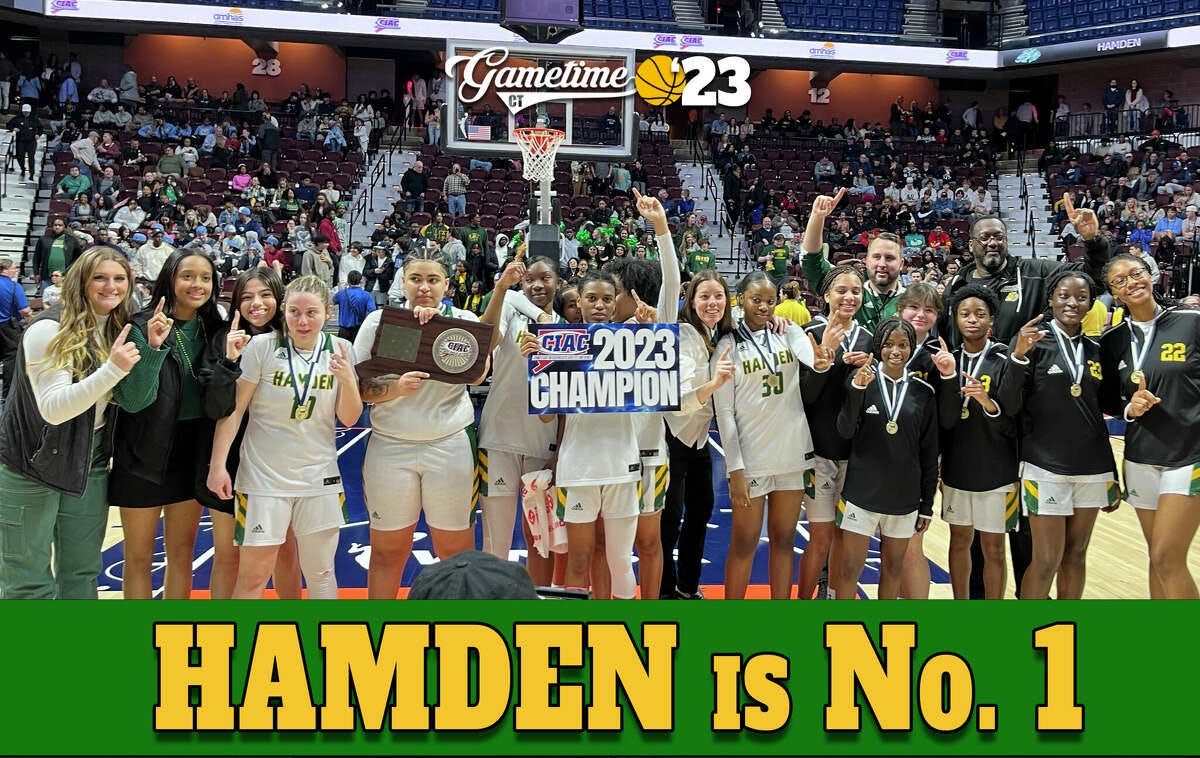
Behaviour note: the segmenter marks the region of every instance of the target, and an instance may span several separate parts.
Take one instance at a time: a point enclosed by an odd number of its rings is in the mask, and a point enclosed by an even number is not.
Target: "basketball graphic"
[[[687,80],[682,67],[673,67],[673,60],[665,55],[656,55],[645,60],[637,68],[636,87],[638,94],[651,106],[660,107],[675,103],[682,95]]]

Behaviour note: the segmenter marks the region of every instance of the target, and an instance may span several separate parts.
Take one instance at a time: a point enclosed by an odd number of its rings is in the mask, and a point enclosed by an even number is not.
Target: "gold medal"
[[[888,421],[885,427],[887,433],[893,435],[897,434],[898,430],[898,423],[895,421]]]
[[[965,420],[969,418],[970,414],[969,408],[964,406],[961,411],[961,419]]]
[[[1132,372],[1130,376],[1130,380],[1132,384],[1137,385],[1141,383],[1144,378],[1145,374],[1142,370],[1139,369]]]
[[[1078,383],[1073,383],[1070,387],[1070,394],[1074,397],[1080,397],[1082,394],[1082,384]]]

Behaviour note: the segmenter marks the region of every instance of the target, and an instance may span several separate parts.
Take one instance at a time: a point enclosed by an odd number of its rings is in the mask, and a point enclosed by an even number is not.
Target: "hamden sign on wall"
[[[677,325],[591,324],[587,325],[539,325],[537,332],[540,350],[529,357],[529,414],[672,411],[680,409],[679,342]]]

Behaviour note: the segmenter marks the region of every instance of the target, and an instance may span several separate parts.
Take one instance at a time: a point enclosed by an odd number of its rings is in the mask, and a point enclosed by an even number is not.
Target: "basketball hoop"
[[[523,175],[526,180],[550,183],[554,176],[554,165],[557,149],[566,137],[565,131],[542,127],[515,128],[513,134],[522,152],[524,161],[523,168]]]

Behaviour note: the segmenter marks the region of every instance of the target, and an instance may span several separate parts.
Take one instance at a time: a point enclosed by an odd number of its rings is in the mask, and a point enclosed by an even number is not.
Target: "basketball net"
[[[551,186],[554,175],[554,166],[557,149],[566,137],[565,131],[544,127],[526,127],[513,130],[513,134],[522,152],[523,160],[523,176],[526,180],[540,182],[539,220],[540,224],[550,224],[552,215],[551,194]]]
[[[526,180],[535,181],[553,180],[555,157],[559,146],[566,136],[564,131],[542,127],[515,128],[513,134],[523,154],[523,175]]]

